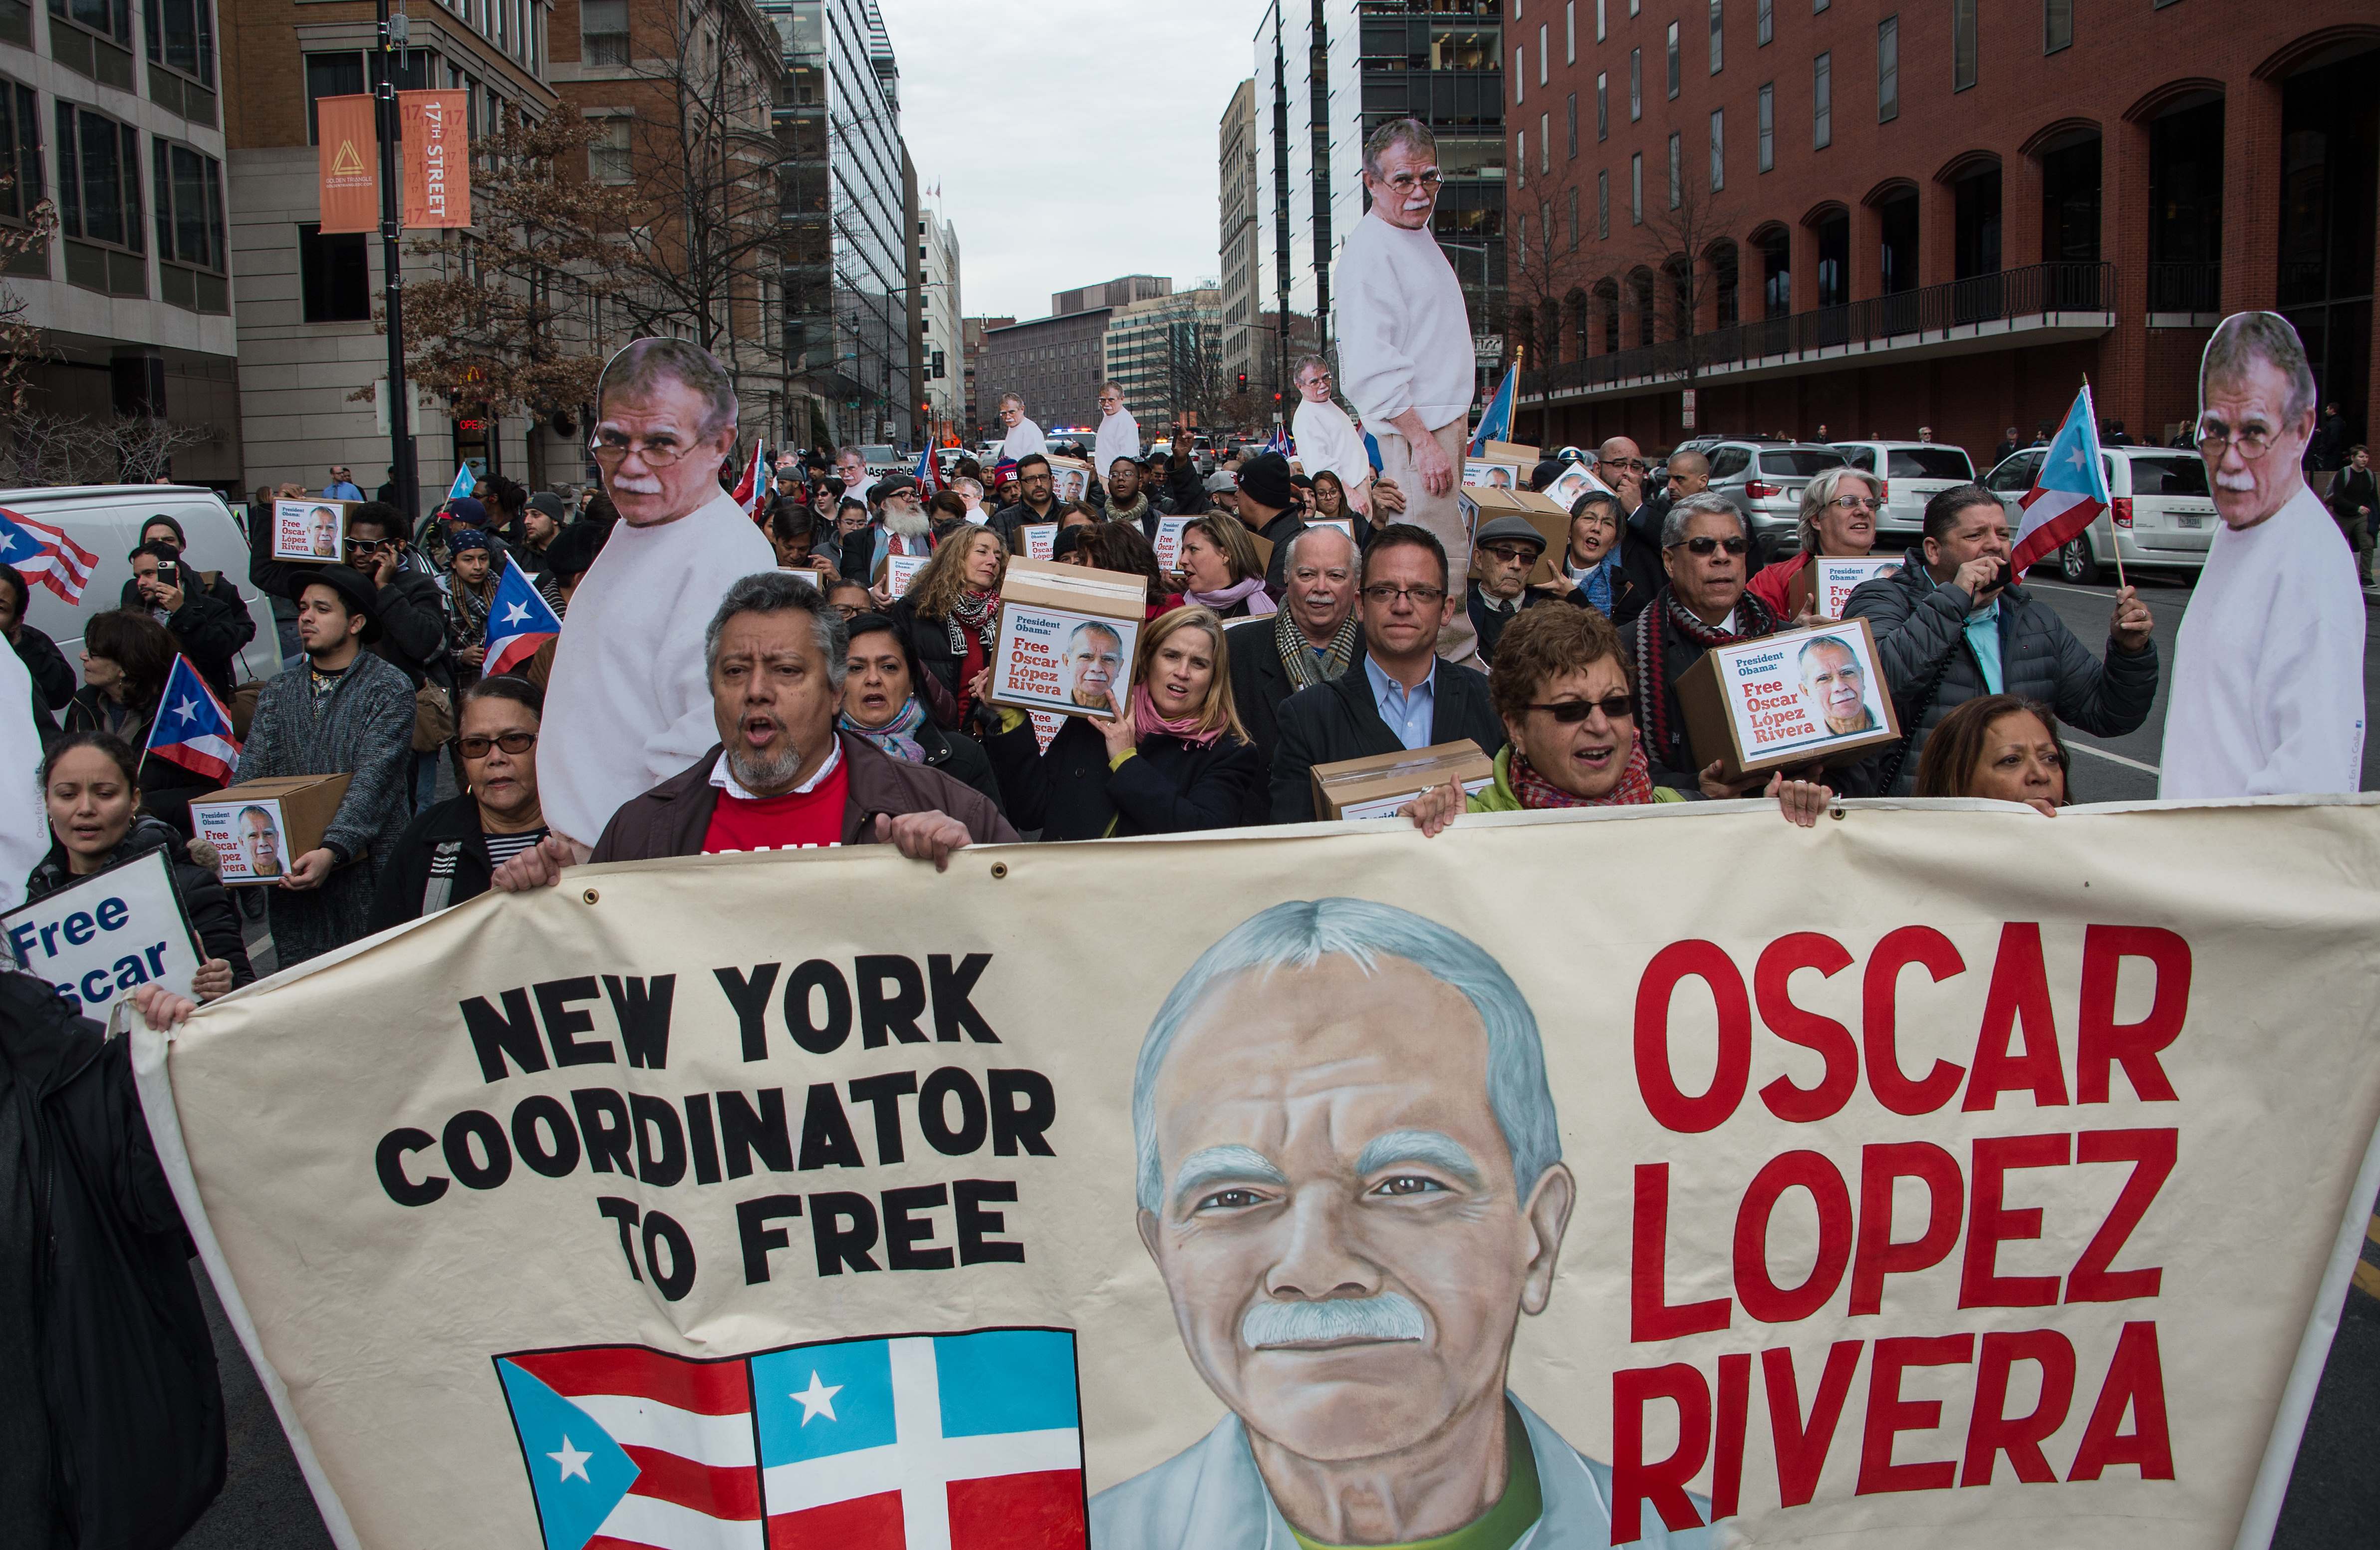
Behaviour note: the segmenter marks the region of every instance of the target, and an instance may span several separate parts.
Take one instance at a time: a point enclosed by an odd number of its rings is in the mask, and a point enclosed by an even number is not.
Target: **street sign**
[[[1696,429],[1696,389],[1682,389],[1682,428],[1691,431]]]
[[[1494,334],[1474,336],[1475,355],[1492,358],[1500,357],[1504,349],[1504,336]]]

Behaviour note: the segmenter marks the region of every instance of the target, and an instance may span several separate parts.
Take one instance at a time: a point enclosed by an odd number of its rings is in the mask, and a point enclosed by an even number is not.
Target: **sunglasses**
[[[1721,547],[1730,555],[1741,555],[1746,553],[1749,542],[1741,537],[1719,539],[1705,535],[1683,540],[1683,546],[1695,555],[1707,555]]]
[[[1600,710],[1607,720],[1615,722],[1633,718],[1633,699],[1623,692],[1597,700],[1579,700],[1526,705],[1525,709],[1548,713],[1560,725],[1571,726],[1582,723],[1594,712]]]
[[[521,731],[509,731],[493,738],[476,736],[458,737],[455,740],[457,751],[467,759],[486,758],[492,747],[498,747],[509,754],[517,755],[527,753],[538,740],[537,734]]]

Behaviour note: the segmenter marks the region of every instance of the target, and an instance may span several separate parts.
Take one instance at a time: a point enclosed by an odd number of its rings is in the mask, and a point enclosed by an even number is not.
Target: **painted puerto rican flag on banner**
[[[507,555],[505,571],[490,604],[483,634],[482,676],[501,675],[527,662],[543,643],[559,635],[562,622],[515,560]]]
[[[2022,515],[2010,560],[2012,571],[2021,580],[2031,565],[2053,554],[2082,534],[2110,503],[2088,385],[2080,391],[2065,421],[2046,453],[2032,489],[2021,498]]]
[[[235,738],[229,714],[185,656],[176,656],[150,729],[144,752],[227,786],[235,775],[242,747]]]
[[[61,530],[5,507],[0,507],[0,562],[12,566],[30,583],[42,584],[68,604],[78,604],[98,562],[96,556],[75,543]]]
[[[769,489],[764,444],[756,441],[751,458],[733,494],[733,497],[756,524],[760,522],[768,506]]]
[[[962,1334],[884,1336],[791,1347],[747,1357],[696,1361],[628,1346],[521,1352],[496,1358],[548,1550],[1084,1550],[1087,1538],[1073,1332],[1049,1329],[990,1329]]]

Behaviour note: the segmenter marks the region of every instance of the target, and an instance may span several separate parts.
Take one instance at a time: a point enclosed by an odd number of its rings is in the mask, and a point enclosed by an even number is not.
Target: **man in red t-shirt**
[[[720,743],[690,767],[622,806],[589,858],[595,862],[853,843],[889,843],[905,855],[946,868],[950,854],[973,843],[1012,842],[1018,837],[990,799],[941,772],[892,758],[866,740],[836,731],[848,641],[844,620],[812,584],[786,573],[768,570],[745,577],[731,586],[706,632],[708,670]],[[570,860],[568,850],[548,842],[508,861],[494,874],[494,887],[511,892],[552,884]],[[573,751],[554,748],[545,757],[569,758]]]

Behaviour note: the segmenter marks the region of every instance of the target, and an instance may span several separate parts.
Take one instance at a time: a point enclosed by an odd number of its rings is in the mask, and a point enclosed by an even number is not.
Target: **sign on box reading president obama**
[[[1486,1524],[1477,1543],[1572,1550],[1612,1544],[2217,1548],[2268,1529],[2380,1168],[2368,1159],[2380,1085],[2369,926],[2380,884],[2380,809],[2366,800],[2061,812],[1975,805],[1864,806],[1805,832],[1757,804],[1465,817],[1435,840],[1386,824],[1257,837],[966,849],[941,874],[878,847],[579,868],[538,896],[489,896],[202,1008],[172,1042],[135,1048],[153,1129],[191,1225],[342,1544],[384,1547],[879,1544],[1135,1549],[1410,1542]],[[1662,878],[1652,890],[1581,887],[1585,874]],[[1154,918],[1166,922],[1116,951],[1116,921]]]

